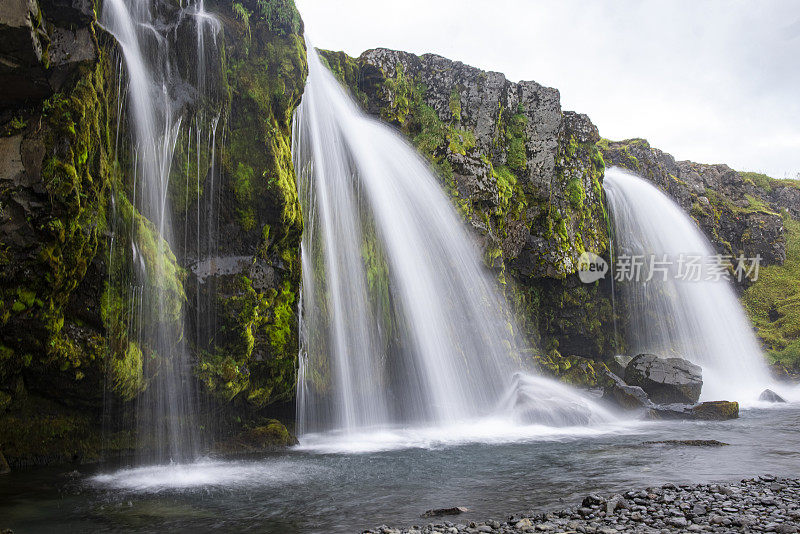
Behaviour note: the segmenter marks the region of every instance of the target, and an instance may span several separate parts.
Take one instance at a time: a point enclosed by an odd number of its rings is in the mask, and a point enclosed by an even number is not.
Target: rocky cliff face
[[[136,292],[130,290],[131,236],[137,234],[139,260],[154,266],[160,239],[153,224],[136,210],[132,158],[125,139],[129,125],[118,89],[125,86],[116,42],[95,21],[101,5],[93,0],[11,0],[0,5],[0,257],[0,448],[13,466],[96,457],[104,450],[127,451],[134,441],[123,424],[135,398],[147,384],[142,358],[158,357],[136,341],[132,317]],[[299,241],[302,227],[290,154],[290,117],[300,98],[306,74],[302,24],[291,0],[259,1],[205,3],[223,22],[214,48],[209,47],[206,99],[198,99],[195,18],[179,17],[176,3],[155,3],[164,24],[174,25],[172,49],[185,123],[199,126],[180,130],[170,183],[170,197],[176,222],[175,242],[169,243],[153,289],[170,295],[159,319],[183,329],[194,357],[197,377],[212,400],[212,411],[236,409],[241,421],[257,420],[262,407],[292,398],[297,340],[296,312],[299,277]],[[110,432],[101,440],[100,425],[103,403],[112,408]],[[223,415],[219,431],[235,431],[240,424]],[[197,236],[213,222],[213,247]],[[197,129],[218,120],[216,138]]]
[[[647,141],[640,139],[618,142],[603,141],[600,145],[607,164],[619,166],[634,171],[651,181],[670,196],[689,214],[694,218],[719,252],[724,255],[754,257],[759,253],[766,264],[782,264],[786,256],[786,241],[781,211],[788,208],[797,209],[792,202],[800,191],[789,186],[779,185],[773,190],[767,191],[755,183],[751,173],[738,173],[724,164],[712,165],[676,160],[670,155],[651,147]]]
[[[770,358],[779,372],[796,374],[800,368],[800,267],[800,181],[773,179],[758,173],[738,172],[725,165],[710,165],[676,160],[670,155],[652,147],[643,138],[617,142],[603,140],[599,143],[607,164],[627,168],[648,179],[669,195],[695,220],[721,255],[753,257],[760,254],[763,266],[755,283],[744,278],[741,284],[742,301]]]
[[[420,56],[378,48],[353,59],[335,51],[322,53],[334,73],[349,87],[368,112],[399,128],[432,163],[454,202],[482,244],[487,265],[495,270],[531,339],[543,349],[537,356],[545,368],[575,381],[592,381],[594,371],[586,357],[601,359],[613,354],[613,317],[607,286],[581,284],[575,275],[578,258],[585,250],[603,255],[608,249],[607,219],[602,195],[603,159],[595,143],[599,140],[597,129],[585,115],[561,110],[558,91],[532,82],[511,83],[500,73],[487,72],[434,55]]]

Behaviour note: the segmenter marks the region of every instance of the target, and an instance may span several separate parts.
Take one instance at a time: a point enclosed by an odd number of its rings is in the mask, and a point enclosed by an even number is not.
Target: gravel
[[[618,533],[731,532],[771,532],[787,534],[800,532],[800,479],[789,479],[766,475],[753,479],[745,479],[738,483],[683,485],[666,484],[660,487],[604,496],[593,494],[587,495],[578,506],[550,513],[512,516],[503,521],[459,522],[458,517],[427,525],[401,529],[382,526],[364,533],[387,534],[534,533],[538,532],[614,534]]]

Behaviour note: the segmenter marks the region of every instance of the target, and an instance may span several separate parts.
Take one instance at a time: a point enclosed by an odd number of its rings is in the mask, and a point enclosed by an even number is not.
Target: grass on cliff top
[[[766,347],[771,361],[793,370],[800,370],[800,222],[785,214],[784,221],[787,232],[786,260],[783,265],[771,265],[760,269],[758,280],[744,292],[743,301],[749,315],[758,329],[758,334]]]
[[[762,173],[752,172],[739,172],[745,182],[749,182],[768,193],[771,192],[773,187],[784,186],[800,189],[800,180],[794,179],[776,179]]]

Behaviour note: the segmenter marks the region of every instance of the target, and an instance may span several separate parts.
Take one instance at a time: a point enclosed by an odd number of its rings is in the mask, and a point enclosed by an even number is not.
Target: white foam
[[[300,482],[318,468],[286,460],[238,461],[221,461],[205,459],[193,463],[160,465],[121,469],[115,472],[95,475],[89,479],[90,483],[100,487],[138,492],[158,492],[172,490],[184,490],[196,488],[227,487],[260,487],[274,485],[283,485],[293,482]]]

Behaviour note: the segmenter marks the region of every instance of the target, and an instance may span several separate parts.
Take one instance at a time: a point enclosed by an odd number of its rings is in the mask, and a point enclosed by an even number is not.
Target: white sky
[[[531,80],[560,89],[563,109],[587,113],[605,137],[616,140],[640,136],[678,158],[708,163],[727,163],[736,169],[764,172],[781,179],[800,175],[800,0],[612,0],[296,0],[310,38],[318,47],[344,51],[353,56],[379,46],[422,54],[430,51],[487,70],[500,71],[513,81]]]

